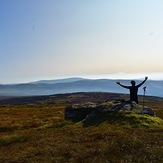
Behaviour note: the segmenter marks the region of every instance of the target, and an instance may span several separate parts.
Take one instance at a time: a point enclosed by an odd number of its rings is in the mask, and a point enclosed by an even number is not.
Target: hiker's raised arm
[[[149,77],[145,77],[144,81],[137,85],[139,87],[145,83],[148,78]]]
[[[131,87],[123,85],[119,82],[116,82],[117,84],[124,88],[130,89],[129,88]]]

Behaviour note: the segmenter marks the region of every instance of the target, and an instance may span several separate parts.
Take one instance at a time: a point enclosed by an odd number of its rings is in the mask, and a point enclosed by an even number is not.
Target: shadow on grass
[[[83,127],[96,126],[97,126],[105,122],[110,123],[117,123],[121,121],[122,119],[122,115],[119,113],[115,113],[111,112],[113,113],[107,113],[103,114],[105,113],[100,113],[95,116],[84,120],[83,123]]]
[[[132,127],[147,127],[147,128],[155,126],[156,127],[163,125],[163,120],[157,117],[154,117],[146,115],[130,113],[121,113],[109,112],[107,113],[101,113],[96,115],[96,116],[88,118],[83,121],[83,127],[96,126],[97,126],[103,123],[117,124],[122,125],[128,125]]]

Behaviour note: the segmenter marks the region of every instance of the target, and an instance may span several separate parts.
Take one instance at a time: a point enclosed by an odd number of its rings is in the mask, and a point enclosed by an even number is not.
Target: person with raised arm
[[[133,79],[131,82],[131,86],[127,86],[123,85],[119,82],[116,82],[117,84],[124,88],[129,89],[130,93],[130,101],[135,101],[138,105],[138,88],[144,84],[148,78],[149,77],[145,77],[144,82],[143,80],[140,84],[136,85],[136,83]]]

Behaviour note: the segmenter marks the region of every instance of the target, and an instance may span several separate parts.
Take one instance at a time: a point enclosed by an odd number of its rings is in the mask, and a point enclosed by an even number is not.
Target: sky
[[[138,0],[134,1],[128,0],[0,0],[0,83],[17,83],[48,79],[53,79],[67,77],[110,78],[142,78],[148,75],[150,79],[163,79],[163,18],[163,0]]]

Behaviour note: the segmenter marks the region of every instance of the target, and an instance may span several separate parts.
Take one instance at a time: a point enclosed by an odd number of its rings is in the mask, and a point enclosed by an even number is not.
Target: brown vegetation
[[[85,127],[82,122],[73,122],[64,120],[64,110],[67,104],[35,104],[31,105],[0,105],[0,162],[13,162],[17,163],[22,162],[44,162],[48,163],[53,162],[116,162],[163,162],[162,154],[163,146],[163,127],[158,127],[146,128],[140,127],[134,128],[127,124],[110,123],[104,121],[98,125],[92,125]],[[163,118],[163,102],[148,102],[146,104],[154,109],[158,117]]]

